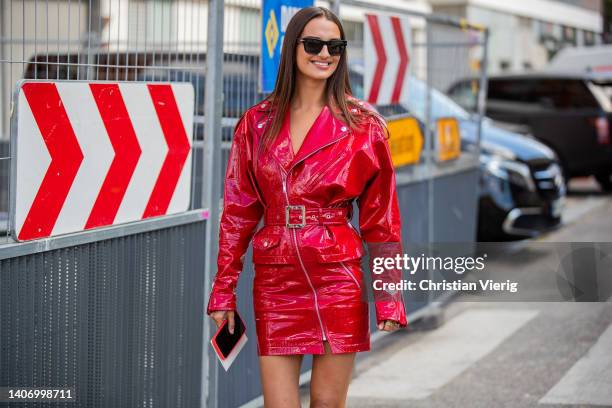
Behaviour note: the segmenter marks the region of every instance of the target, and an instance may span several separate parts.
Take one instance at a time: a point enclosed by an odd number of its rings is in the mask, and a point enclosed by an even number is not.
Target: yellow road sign
[[[459,157],[461,148],[460,143],[461,142],[458,121],[454,118],[441,118],[437,120],[436,155],[438,161],[446,161],[458,158]]]
[[[388,120],[388,127],[390,134],[389,145],[394,166],[397,167],[409,164],[419,163],[423,145],[423,137],[418,122],[415,118],[409,117],[400,119]]]

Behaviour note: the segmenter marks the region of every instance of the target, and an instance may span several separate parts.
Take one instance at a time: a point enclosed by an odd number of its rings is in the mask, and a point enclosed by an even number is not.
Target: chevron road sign
[[[42,238],[186,211],[189,207],[191,180],[191,155],[194,101],[193,85],[184,83],[140,83],[23,81],[20,85],[15,102],[17,110],[13,118],[16,124],[16,137],[14,159],[14,200],[11,214],[14,238],[20,241]]]
[[[410,67],[411,45],[411,32],[408,18],[378,14],[366,14],[366,24],[364,30],[364,53],[365,57],[364,84],[364,94],[368,102],[381,105],[396,103],[406,99],[408,95],[408,78]]]

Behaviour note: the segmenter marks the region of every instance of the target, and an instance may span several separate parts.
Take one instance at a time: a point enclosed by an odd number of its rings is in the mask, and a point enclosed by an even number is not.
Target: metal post
[[[220,184],[221,130],[223,95],[222,81],[224,0],[209,0],[206,56],[205,99],[205,131],[204,172],[202,179],[204,183],[202,202],[204,206],[208,207],[210,216],[207,222],[206,231],[204,297],[206,302],[210,295],[210,284],[216,270],[216,257],[218,250],[218,237],[220,217],[220,206],[221,188]],[[211,322],[203,310],[203,319],[202,382],[201,408],[218,406],[217,386],[218,380],[218,364],[209,364],[211,357],[209,343]]]
[[[5,106],[6,102],[9,98],[9,94],[7,92],[7,83],[13,79],[8,76],[8,74],[4,63],[0,63],[0,135],[5,134],[5,118],[7,110]],[[5,5],[2,1],[0,4],[0,22],[2,23],[0,27],[0,37],[2,40],[0,43],[0,60],[5,61],[5,46],[7,37],[6,32],[6,28],[4,22],[5,17],[4,12]],[[11,42],[8,42],[9,46],[13,46]]]
[[[331,0],[331,9],[334,14],[336,14],[336,16],[340,17],[340,1],[342,0]]]
[[[434,139],[436,135],[435,131],[432,127],[431,108],[431,96],[433,68],[433,54],[431,50],[433,46],[432,29],[432,23],[428,18],[425,23],[426,46],[425,51],[427,53],[426,62],[427,66],[425,67],[427,74],[425,98],[425,150],[427,153],[425,156],[425,165],[428,174],[427,183],[427,256],[430,257],[435,255],[433,249],[434,235],[435,231],[434,226],[434,188],[433,168],[434,150],[436,146]],[[433,304],[433,291],[428,290],[427,295],[426,318],[433,319],[437,319],[440,310],[437,306]],[[427,268],[427,279],[433,283],[434,278],[434,272],[432,268]]]
[[[427,201],[428,211],[427,224],[428,228],[427,235],[427,256],[432,256],[433,243],[434,239],[434,206],[433,173],[433,164],[435,144],[434,141],[435,134],[432,130],[431,109],[431,91],[432,87],[431,78],[433,66],[433,54],[430,49],[433,45],[432,32],[432,22],[426,19],[426,90],[425,113],[425,149],[426,171],[429,176],[427,180]],[[432,291],[427,291],[427,307],[432,307]],[[433,271],[428,268],[428,279],[433,282]]]
[[[488,83],[487,79],[488,67],[488,45],[489,31],[487,27],[483,32],[483,53],[480,71],[478,101],[478,113],[479,119],[477,137],[477,157],[480,157],[481,147],[481,142],[482,122],[485,116],[486,112],[485,108],[488,90]]]
[[[94,75],[99,68],[93,65],[98,62],[94,60],[95,55],[101,51],[100,47],[102,27],[101,20],[101,4],[100,0],[90,0],[89,2],[87,19],[88,29],[87,37],[82,47],[87,49],[87,54],[85,78],[88,80],[98,79]]]

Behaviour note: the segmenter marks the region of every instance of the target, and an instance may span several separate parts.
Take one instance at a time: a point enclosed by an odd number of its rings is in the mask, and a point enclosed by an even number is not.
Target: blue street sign
[[[288,23],[295,13],[302,8],[313,6],[315,0],[264,0],[262,10],[262,30],[260,60],[260,92],[269,93],[273,91],[278,71],[280,60],[281,48],[285,33]]]

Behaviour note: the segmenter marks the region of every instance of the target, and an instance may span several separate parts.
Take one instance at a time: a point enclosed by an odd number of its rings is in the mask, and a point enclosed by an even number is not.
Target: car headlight
[[[531,191],[536,191],[535,183],[533,181],[529,167],[525,164],[496,155],[489,155],[483,154],[481,157],[481,161],[484,165],[486,171],[494,176],[508,181],[511,183]]]

